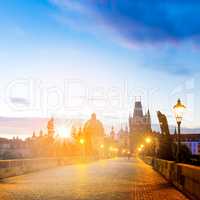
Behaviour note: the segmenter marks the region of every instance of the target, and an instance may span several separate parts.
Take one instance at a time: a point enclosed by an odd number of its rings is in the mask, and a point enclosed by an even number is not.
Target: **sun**
[[[71,134],[70,127],[61,126],[57,128],[58,135],[63,138],[70,138],[71,136]]]

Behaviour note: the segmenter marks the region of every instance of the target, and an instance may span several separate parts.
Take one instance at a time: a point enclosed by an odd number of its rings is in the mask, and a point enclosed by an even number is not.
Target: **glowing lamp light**
[[[180,99],[179,98],[175,106],[173,107],[176,120],[178,127],[178,135],[177,140],[178,142],[176,156],[176,161],[179,162],[180,162],[180,150],[181,142],[180,133],[181,135],[180,131],[180,127],[182,120],[184,112],[185,108],[186,109],[185,105],[182,104]]]
[[[82,146],[85,142],[85,140],[84,139],[80,139],[80,143]]]
[[[141,149],[145,147],[144,146],[142,143],[140,146]]]
[[[145,139],[146,143],[151,143],[151,138],[148,137]]]
[[[115,148],[115,152],[118,152],[120,150],[117,148]]]
[[[104,147],[103,143],[102,145],[101,143],[100,148],[103,149]]]
[[[175,106],[173,107],[175,116],[177,123],[181,123],[183,116],[185,108],[186,109],[185,105],[182,104],[180,99],[179,98]]]

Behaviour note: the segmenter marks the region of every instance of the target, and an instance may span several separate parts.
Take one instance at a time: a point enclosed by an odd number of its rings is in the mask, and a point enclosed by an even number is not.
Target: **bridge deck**
[[[124,159],[114,159],[112,160],[106,160],[88,164],[74,165],[61,167],[10,178],[0,181],[0,200],[79,200],[95,200],[99,199],[106,200],[174,200],[187,200],[187,198],[164,180],[161,176],[141,161],[134,159],[130,160]]]

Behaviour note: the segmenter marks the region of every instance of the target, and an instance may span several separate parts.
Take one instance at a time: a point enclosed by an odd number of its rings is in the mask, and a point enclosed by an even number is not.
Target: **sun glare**
[[[70,138],[71,137],[70,128],[69,127],[61,126],[57,128],[58,135],[61,137],[66,138]]]

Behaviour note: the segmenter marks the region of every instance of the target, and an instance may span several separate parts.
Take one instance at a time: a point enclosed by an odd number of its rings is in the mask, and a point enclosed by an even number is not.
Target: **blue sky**
[[[156,111],[160,110],[168,115],[170,123],[174,123],[172,108],[179,96],[187,106],[187,110],[184,125],[188,127],[199,127],[200,122],[199,115],[200,110],[199,103],[199,85],[200,23],[199,17],[200,9],[200,2],[192,0],[168,0],[164,1],[158,0],[151,1],[145,0],[136,1],[122,0],[38,0],[7,0],[0,2],[0,64],[2,71],[0,78],[0,101],[1,115],[11,117],[46,117],[51,116],[80,118],[88,118],[91,112],[95,111],[102,120],[110,124],[126,122],[128,115],[132,112],[135,96],[141,96],[144,109],[150,108],[153,123],[157,123]]]

